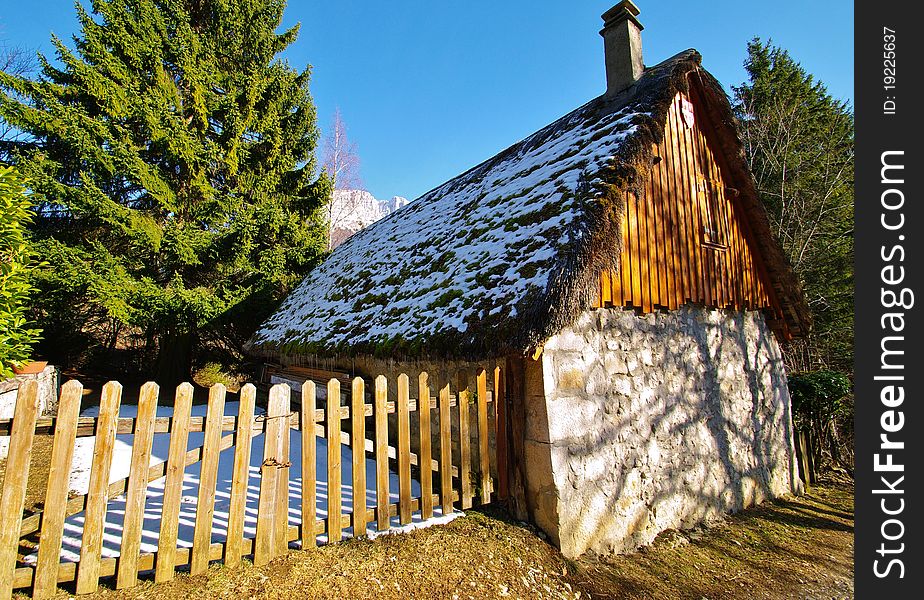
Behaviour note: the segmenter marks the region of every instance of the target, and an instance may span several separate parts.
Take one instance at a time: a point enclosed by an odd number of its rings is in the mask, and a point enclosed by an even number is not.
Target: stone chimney
[[[631,86],[641,75],[644,69],[642,57],[641,31],[643,27],[637,18],[640,9],[630,0],[623,0],[603,14],[604,26],[600,33],[604,39],[607,86],[607,95],[613,96]]]

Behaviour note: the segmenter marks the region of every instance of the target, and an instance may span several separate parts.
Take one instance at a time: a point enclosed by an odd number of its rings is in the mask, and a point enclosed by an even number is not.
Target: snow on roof
[[[599,276],[601,266],[582,246],[601,231],[599,220],[602,190],[613,183],[612,171],[648,152],[679,84],[700,64],[700,55],[691,49],[646,70],[635,86],[615,98],[599,97],[465,173],[431,191],[349,239],[304,279],[250,341],[249,351],[266,356],[285,354],[375,353],[395,355],[494,356],[541,342],[579,302],[566,297],[579,284]],[[553,306],[570,303],[566,310]]]
[[[515,317],[520,303],[531,294],[543,294],[557,258],[568,245],[579,243],[583,231],[577,223],[582,215],[580,185],[602,167],[632,130],[636,113],[627,108],[598,118],[582,108],[504,152],[498,157],[433,190],[348,240],[300,284],[257,335],[259,343],[318,343],[323,347],[377,343],[398,337],[408,340],[440,333],[465,334],[473,320],[499,315]]]

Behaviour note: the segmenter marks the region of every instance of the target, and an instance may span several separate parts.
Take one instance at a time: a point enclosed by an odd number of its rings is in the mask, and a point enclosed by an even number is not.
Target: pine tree
[[[805,339],[797,341],[786,348],[787,362],[791,370],[805,371],[824,367],[851,373],[853,356],[853,200],[854,123],[852,111],[846,103],[832,98],[822,83],[817,81],[784,50],[755,38],[749,44],[745,66],[749,81],[734,89],[736,112],[742,127],[742,138],[759,193],[781,242],[802,282],[813,314],[814,332]]]
[[[141,369],[166,386],[188,376],[193,356],[218,348],[236,349],[282,297],[324,253],[326,236],[321,208],[330,193],[330,181],[318,171],[315,155],[318,134],[314,107],[308,89],[310,70],[296,71],[277,55],[297,38],[298,26],[277,34],[285,4],[283,0],[93,0],[89,11],[76,4],[82,33],[74,37],[73,51],[56,37],[57,64],[41,57],[42,74],[36,81],[0,72],[0,117],[29,135],[14,151],[14,161],[40,199],[35,229],[38,250],[51,267],[38,274],[36,306],[49,341],[46,356],[74,344],[101,347],[140,345],[150,362]]]

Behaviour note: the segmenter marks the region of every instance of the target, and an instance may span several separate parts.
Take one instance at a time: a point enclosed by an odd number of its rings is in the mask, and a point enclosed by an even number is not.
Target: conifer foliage
[[[309,70],[297,71],[277,56],[296,39],[298,27],[277,34],[285,4],[282,0],[93,0],[88,9],[76,5],[82,32],[73,39],[73,49],[56,37],[57,61],[40,57],[43,72],[36,81],[0,72],[0,117],[28,135],[13,151],[12,159],[39,199],[34,231],[38,251],[50,266],[38,273],[36,306],[50,344],[43,354],[66,362],[76,357],[60,355],[71,348],[139,348],[143,371],[166,385],[188,376],[192,358],[240,346],[281,297],[317,262],[327,246],[321,207],[330,194],[330,181],[316,168],[315,153],[318,135],[315,110],[309,92]]]
[[[750,80],[734,88],[736,113],[741,125],[745,150],[762,201],[767,208],[776,233],[804,287],[814,321],[814,331],[807,337],[789,344],[786,349],[786,361],[790,371],[832,369],[848,373],[852,371],[853,353],[853,209],[854,121],[852,111],[847,103],[836,99],[785,50],[755,38],[749,44],[745,68]]]

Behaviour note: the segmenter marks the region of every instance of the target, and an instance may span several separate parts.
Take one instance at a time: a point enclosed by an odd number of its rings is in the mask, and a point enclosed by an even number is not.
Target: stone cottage
[[[509,476],[511,509],[543,528],[566,555],[628,550],[649,542],[663,529],[682,527],[798,489],[795,473],[790,404],[779,341],[803,334],[811,324],[802,291],[771,229],[746,163],[728,98],[691,49],[650,67],[643,66],[638,8],[625,0],[603,15],[607,90],[598,97],[350,238],[302,282],[248,344],[253,356],[282,365],[325,365],[364,375],[443,371],[495,363],[505,367],[509,458],[499,467]]]

